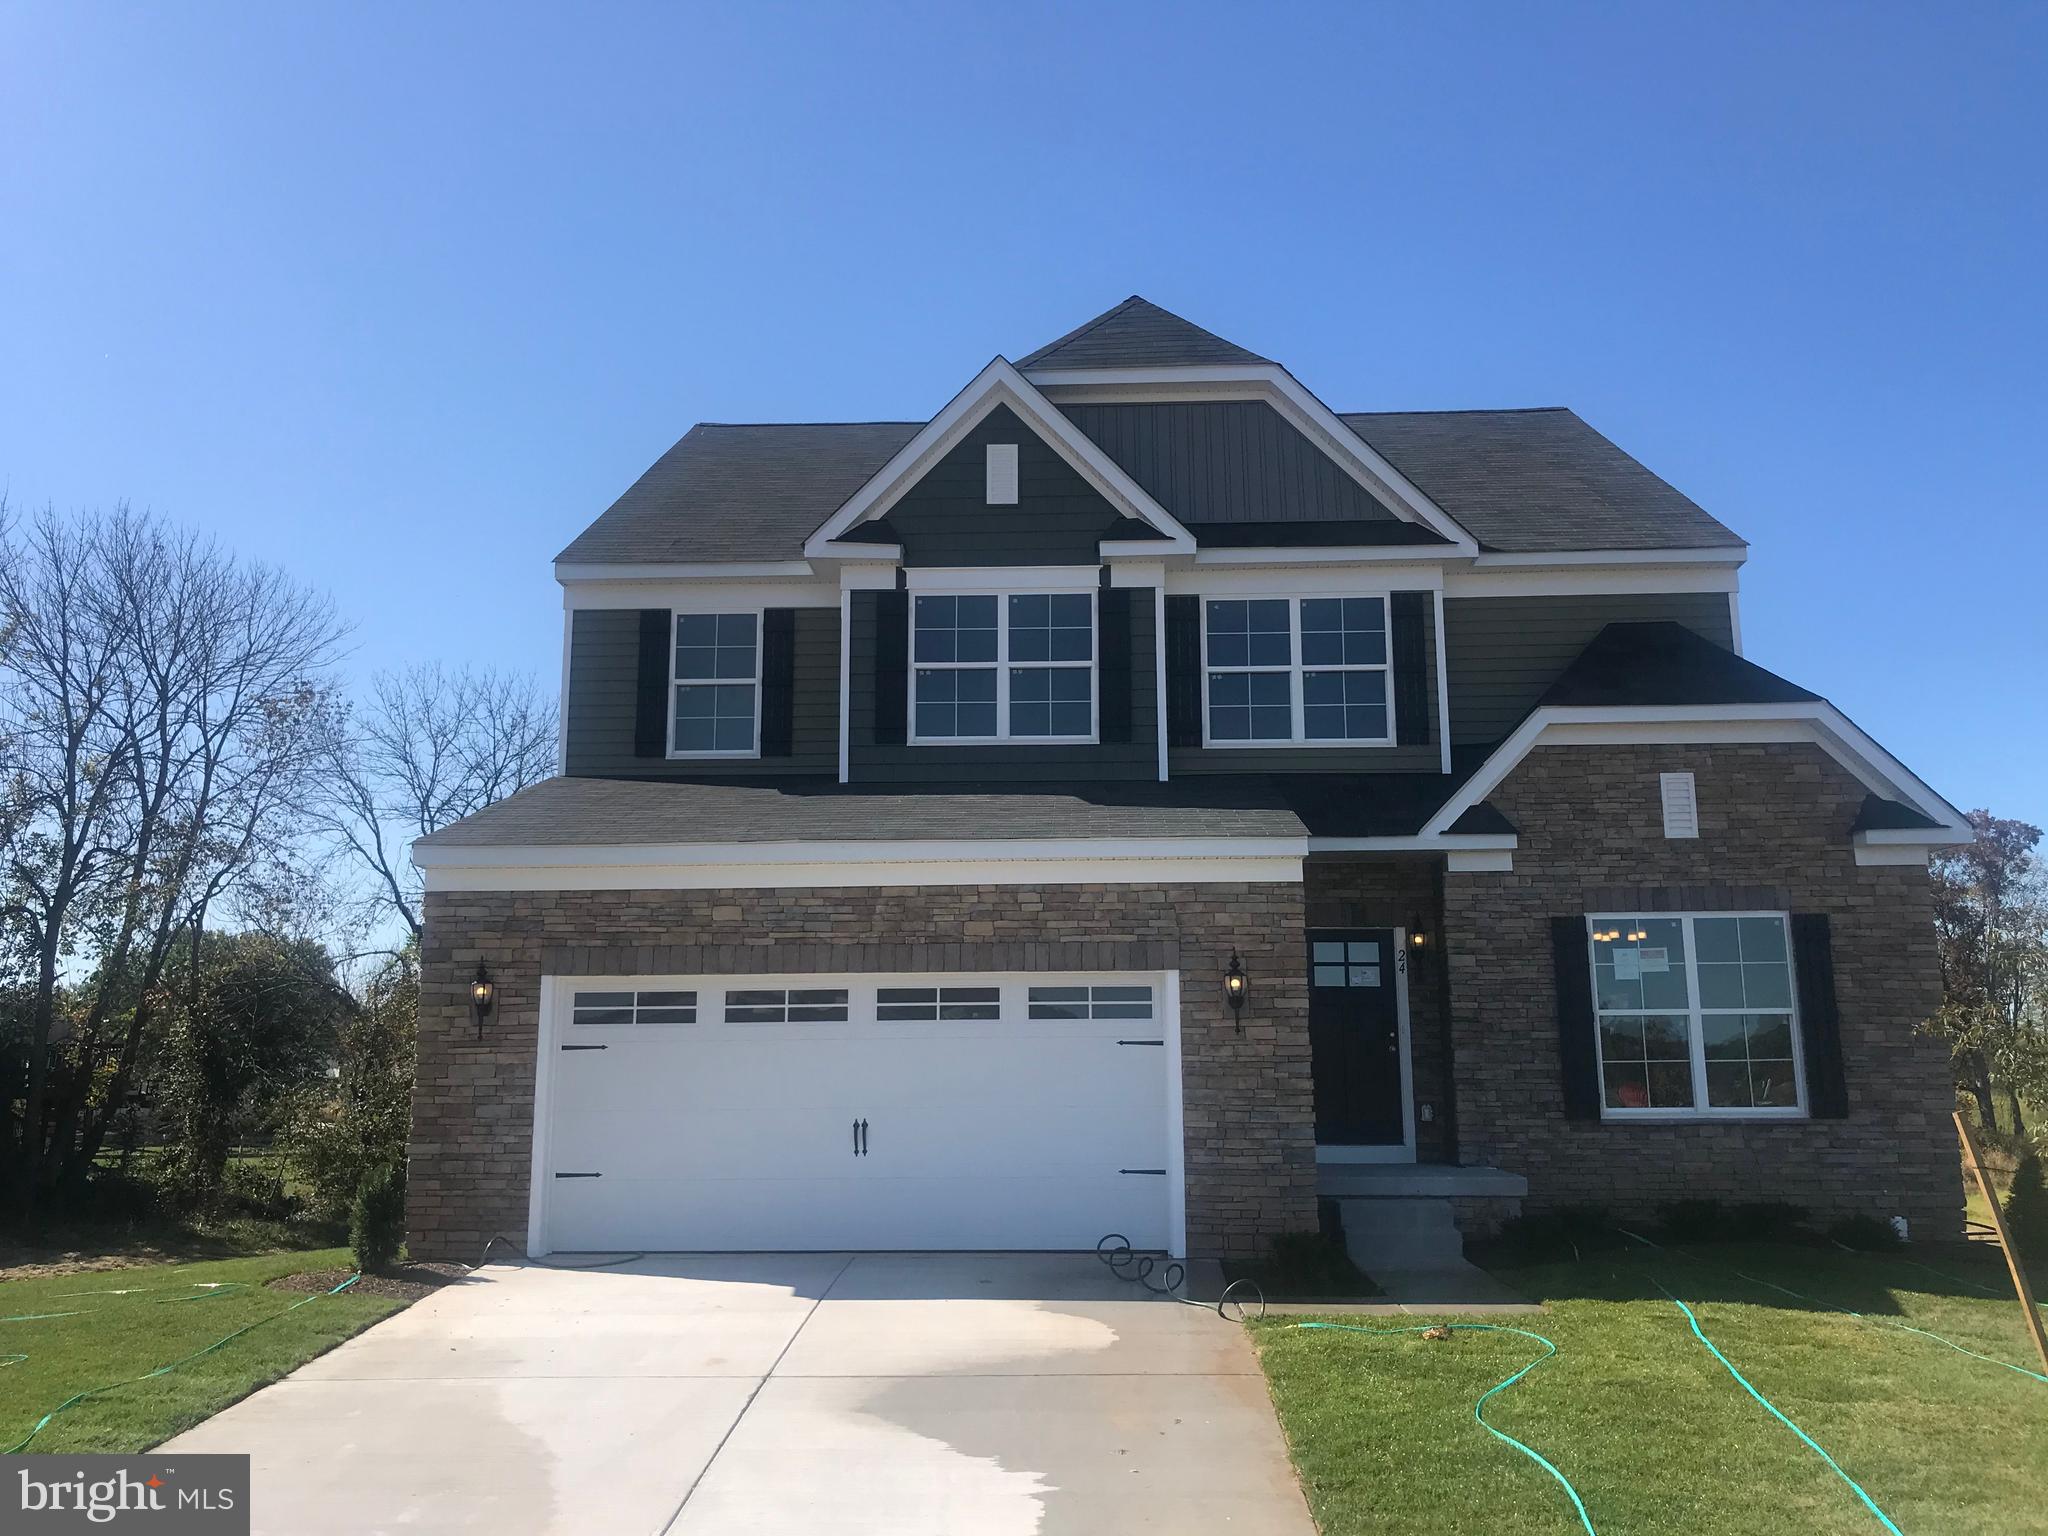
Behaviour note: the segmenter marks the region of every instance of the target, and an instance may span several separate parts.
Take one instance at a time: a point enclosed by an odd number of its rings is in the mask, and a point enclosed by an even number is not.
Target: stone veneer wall
[[[1950,1113],[1954,1098],[1945,1048],[1918,1029],[1940,1001],[1928,874],[1924,866],[1858,867],[1849,833],[1865,789],[1816,746],[1776,744],[1652,747],[1562,746],[1537,749],[1488,797],[1520,831],[1512,872],[1446,874],[1445,913],[1451,974],[1460,1150],[1468,1163],[1490,1162],[1530,1178],[1530,1209],[1592,1202],[1638,1218],[1678,1198],[1796,1202],[1825,1220],[1849,1213],[1908,1216],[1915,1235],[1957,1236],[1963,1203]],[[1742,909],[1748,907],[1829,914],[1849,1103],[1846,1120],[1629,1124],[1563,1118],[1549,919],[1594,911]],[[1688,770],[1696,774],[1700,837],[1669,841],[1662,834],[1658,773]]]
[[[1445,1008],[1440,883],[1443,861],[1438,856],[1324,855],[1311,858],[1305,867],[1305,900],[1308,928],[1361,927],[1414,927],[1419,919],[1430,942],[1407,952],[1412,1080],[1416,1111],[1417,1160],[1423,1162],[1456,1162],[1453,1105],[1451,1097],[1452,1059]],[[1421,1119],[1426,1107],[1432,1118]]]
[[[409,1156],[409,1235],[416,1258],[474,1261],[491,1234],[526,1235],[540,976],[559,975],[1141,970],[1182,970],[1183,1087],[1189,1252],[1203,1256],[1258,1254],[1277,1233],[1315,1229],[1314,1158],[1306,989],[1301,970],[1302,894],[1297,884],[1222,884],[687,891],[434,892],[426,896],[417,1081]],[[1255,985],[1238,1033],[1218,981],[1233,947],[1241,953]],[[480,959],[496,978],[498,1007],[478,1042],[465,991]]]

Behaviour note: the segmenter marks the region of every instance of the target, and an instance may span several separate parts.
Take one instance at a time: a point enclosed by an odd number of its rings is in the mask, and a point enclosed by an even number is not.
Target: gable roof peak
[[[1015,365],[1021,369],[1161,367],[1225,364],[1265,365],[1270,361],[1134,294],[1115,306],[1024,357]]]

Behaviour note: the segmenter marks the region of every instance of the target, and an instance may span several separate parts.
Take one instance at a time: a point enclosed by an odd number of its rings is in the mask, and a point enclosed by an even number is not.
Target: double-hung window
[[[1335,744],[1387,744],[1394,738],[1386,596],[1208,598],[1204,611],[1205,745]]]
[[[675,618],[671,754],[749,756],[758,753],[759,687],[759,616],[755,613],[719,614],[679,613]]]
[[[1781,913],[1688,915],[1590,916],[1588,924],[1604,1112],[1607,1118],[1689,1116],[1797,1116],[1806,1110],[1787,917]]]
[[[918,593],[912,602],[913,741],[1091,741],[1095,733],[1095,604],[1093,592],[980,594]]]

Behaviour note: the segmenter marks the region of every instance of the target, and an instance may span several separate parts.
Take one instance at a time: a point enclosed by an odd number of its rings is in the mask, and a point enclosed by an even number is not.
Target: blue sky
[[[148,505],[325,586],[356,625],[357,671],[427,658],[556,674],[560,620],[548,559],[694,421],[924,417],[996,352],[1015,357],[1135,291],[1282,362],[1339,410],[1568,404],[1751,540],[1742,611],[1750,655],[1831,697],[1953,799],[2048,823],[2048,626],[2042,596],[2048,403],[2048,8],[2036,6],[974,6],[113,6],[0,2],[0,475],[16,505]]]

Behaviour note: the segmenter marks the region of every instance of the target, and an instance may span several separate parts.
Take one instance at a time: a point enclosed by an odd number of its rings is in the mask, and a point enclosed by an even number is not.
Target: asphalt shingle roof
[[[1261,777],[1199,782],[1004,786],[999,792],[846,786],[822,777],[743,782],[685,782],[559,777],[543,781],[419,841],[425,849],[484,846],[647,844],[933,839],[1301,836],[1304,825],[1273,786]]]
[[[1744,541],[1678,490],[1646,468],[1565,407],[1515,410],[1343,413],[1341,419],[1488,549],[1506,552],[1535,552],[1555,550],[1741,547]]]
[[[676,562],[729,562],[798,559],[806,538],[923,427],[923,422],[748,424],[703,423],[692,428],[556,558],[575,563]]]
[[[1156,367],[1241,363],[1264,363],[1269,361],[1135,295],[1025,357],[1016,365],[1021,369]]]
[[[1821,697],[1751,662],[1674,621],[1608,623],[1540,699],[1539,706],[1676,706],[1818,702]]]
[[[1198,775],[1162,784],[1147,781],[1002,786],[996,789],[847,786],[822,777],[706,782],[559,777],[544,781],[418,841],[423,849],[544,846],[999,839],[1026,838],[1396,836],[1414,834],[1457,788],[1464,775],[1396,774]],[[1484,823],[1459,830],[1513,830],[1487,806]]]

